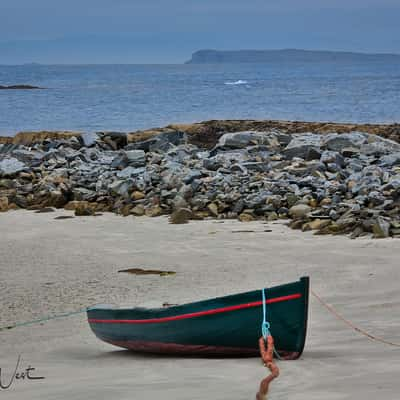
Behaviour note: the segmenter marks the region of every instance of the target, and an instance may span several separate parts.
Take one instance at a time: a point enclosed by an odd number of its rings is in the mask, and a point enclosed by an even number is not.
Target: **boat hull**
[[[255,291],[172,307],[157,309],[136,308],[132,309],[111,309],[96,307],[87,310],[88,320],[92,330],[99,339],[111,344],[136,351],[153,353],[228,356],[258,356],[258,340],[261,334],[262,311],[263,307],[261,290]],[[266,289],[267,317],[277,350],[282,358],[293,359],[300,356],[304,348],[307,324],[309,278],[301,278],[299,281]]]

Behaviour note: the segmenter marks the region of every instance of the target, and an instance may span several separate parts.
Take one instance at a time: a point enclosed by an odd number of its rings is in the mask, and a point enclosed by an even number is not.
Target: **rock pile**
[[[237,218],[242,221],[264,218],[270,221],[280,218],[291,218],[290,227],[326,234],[346,233],[354,237],[370,234],[377,238],[393,236],[400,238],[400,144],[376,135],[362,132],[318,134],[312,133],[288,133],[278,129],[224,133],[212,149],[189,142],[186,131],[170,129],[157,135],[132,141],[124,133],[110,132],[46,139],[32,145],[9,143],[0,145],[0,211],[16,208],[40,209],[46,207],[64,208],[75,211],[76,215],[92,215],[100,211],[111,211],[127,216],[171,214],[170,222],[183,223],[189,219],[216,218]]]

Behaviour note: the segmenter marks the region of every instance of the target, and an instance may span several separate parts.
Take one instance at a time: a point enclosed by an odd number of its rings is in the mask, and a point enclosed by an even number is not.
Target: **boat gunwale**
[[[124,324],[141,324],[158,323],[176,321],[185,319],[196,318],[204,316],[218,314],[226,312],[230,312],[249,308],[262,306],[263,300],[259,301],[230,306],[184,314],[175,315],[166,317],[142,319],[102,319],[90,318],[88,319],[89,323],[108,323],[115,324],[119,323]],[[286,301],[299,299],[303,297],[303,294],[299,293],[267,299],[265,303],[270,304]],[[121,309],[118,309],[112,311],[116,311]],[[151,312],[151,309],[147,310]]]

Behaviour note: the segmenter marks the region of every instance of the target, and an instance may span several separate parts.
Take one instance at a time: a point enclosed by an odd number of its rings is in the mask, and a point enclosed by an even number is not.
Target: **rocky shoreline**
[[[24,132],[12,137],[0,137],[0,211],[22,208],[39,210],[50,207],[74,210],[76,215],[94,215],[99,212],[110,211],[126,216],[148,216],[169,215],[172,223],[184,223],[191,219],[218,218],[234,218],[242,221],[288,219],[292,228],[315,231],[320,234],[348,234],[353,238],[368,235],[379,238],[400,236],[400,125],[366,125],[271,121],[209,121],[190,125],[173,125],[163,128],[130,133],[114,132],[83,133],[75,132]]]

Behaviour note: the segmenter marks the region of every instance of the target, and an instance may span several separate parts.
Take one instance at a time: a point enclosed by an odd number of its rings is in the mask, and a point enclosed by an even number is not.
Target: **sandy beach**
[[[318,236],[289,229],[279,222],[197,221],[182,225],[169,225],[166,217],[150,218],[122,217],[107,213],[97,217],[78,217],[56,221],[55,216],[73,214],[62,209],[52,213],[38,214],[31,211],[12,211],[0,214],[0,326],[78,310],[95,303],[114,303],[120,305],[159,305],[164,302],[178,303],[271,286],[309,275],[313,289],[348,319],[374,334],[399,343],[400,307],[400,243],[398,239],[374,240],[366,237],[352,240],[344,236]],[[0,365],[3,384],[8,382],[21,354],[21,369],[32,366],[45,380],[15,380],[9,389],[0,391],[1,399],[108,399],[171,400],[204,399],[254,399],[260,381],[267,373],[259,359],[213,359],[179,358],[137,355],[100,342],[90,330],[84,313],[39,324],[0,331]],[[331,315],[311,296],[309,328],[305,351],[300,361],[280,361],[281,376],[271,386],[269,399],[313,400],[364,399],[396,400],[400,389],[400,349],[372,341],[351,330]],[[175,276],[140,276],[118,273],[123,268],[159,269],[177,271]]]

